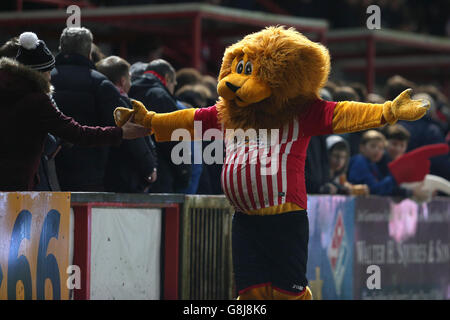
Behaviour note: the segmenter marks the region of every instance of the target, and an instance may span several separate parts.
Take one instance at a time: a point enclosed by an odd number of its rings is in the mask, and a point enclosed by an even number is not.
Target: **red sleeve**
[[[118,127],[94,127],[81,125],[72,118],[65,115],[54,106],[50,99],[45,95],[40,95],[35,97],[36,98],[35,102],[39,107],[37,111],[36,119],[39,123],[39,127],[56,136],[75,144],[85,146],[95,146],[118,145],[122,142],[122,129]]]
[[[331,102],[319,99],[312,103],[306,113],[300,116],[300,127],[302,131],[305,136],[313,136],[331,134],[333,133],[333,129],[332,125],[334,110],[337,102]]]
[[[194,121],[201,121],[202,123],[202,136],[206,130],[214,128],[215,129],[221,129],[221,127],[218,121],[218,112],[216,107],[215,105],[207,108],[202,108],[196,109],[194,116]]]

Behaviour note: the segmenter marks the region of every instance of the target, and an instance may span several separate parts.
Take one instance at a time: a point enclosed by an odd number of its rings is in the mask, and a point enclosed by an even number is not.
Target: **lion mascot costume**
[[[309,233],[307,211],[307,196],[304,178],[306,152],[311,136],[353,132],[393,124],[399,120],[416,120],[424,116],[430,104],[424,100],[410,100],[411,88],[403,92],[395,99],[381,104],[373,104],[349,101],[331,102],[320,99],[319,91],[326,84],[330,70],[330,57],[328,51],[323,45],[311,41],[293,28],[269,27],[249,35],[226,49],[218,78],[219,99],[215,105],[207,108],[193,108],[162,114],[149,111],[139,101],[133,101],[133,110],[118,107],[114,113],[117,125],[121,126],[134,114],[134,122],[150,128],[157,141],[170,141],[175,129],[184,128],[194,137],[194,121],[201,122],[202,132],[195,135],[202,136],[205,131],[214,128],[222,131],[226,150],[221,180],[224,193],[235,209],[232,225],[232,240],[233,264],[239,299],[312,299],[306,276]],[[236,134],[240,129],[246,133],[243,138]]]

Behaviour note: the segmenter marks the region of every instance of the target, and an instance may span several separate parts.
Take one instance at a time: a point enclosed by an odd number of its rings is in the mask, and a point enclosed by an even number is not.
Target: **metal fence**
[[[231,247],[231,225],[233,209],[224,196],[186,196],[181,219],[181,280],[180,299],[202,299],[215,300],[235,298],[233,281]]]

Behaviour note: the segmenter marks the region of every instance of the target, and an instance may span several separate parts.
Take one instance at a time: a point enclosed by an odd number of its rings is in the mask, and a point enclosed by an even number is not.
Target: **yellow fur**
[[[225,52],[219,76],[218,91],[221,96],[218,106],[219,116],[225,128],[278,128],[303,111],[311,102],[319,97],[319,92],[326,82],[330,69],[330,57],[328,51],[323,45],[311,41],[293,28],[286,29],[282,27],[269,27],[261,31],[248,35],[238,42],[227,48]],[[237,74],[236,70],[237,64],[241,60],[252,62],[253,72],[249,75]],[[240,102],[227,88],[226,81],[237,87],[243,87],[236,92],[239,97],[239,90],[243,90],[244,102],[254,102],[249,104]],[[245,97],[250,97],[249,101],[245,101]]]
[[[175,130],[180,128],[187,129],[189,132],[191,140],[194,140],[194,119],[195,109],[193,108],[186,109],[177,111],[171,113],[155,114],[152,120],[152,128],[155,134],[156,141],[171,141],[172,134]]]
[[[424,99],[418,100],[412,100],[411,97],[412,89],[408,89],[404,91],[397,97],[392,102],[389,109],[386,113],[390,115],[393,115],[393,119],[388,120],[389,116],[385,120],[390,124],[394,124],[398,120],[403,120],[412,121],[417,120],[424,116],[430,107],[430,102]]]
[[[257,215],[270,215],[293,211],[303,210],[304,209],[295,204],[290,202],[288,202],[283,204],[275,206],[263,208],[256,210],[251,210],[247,212],[248,214]]]
[[[337,102],[334,112],[333,121],[333,132],[339,134],[349,132],[361,131],[362,130],[379,127],[383,124],[383,104],[373,104],[348,101]]]

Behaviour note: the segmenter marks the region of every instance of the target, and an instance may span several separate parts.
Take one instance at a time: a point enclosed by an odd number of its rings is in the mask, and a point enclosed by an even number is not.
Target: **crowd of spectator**
[[[119,56],[105,56],[93,42],[93,34],[87,28],[65,28],[60,37],[60,52],[54,57],[47,48],[29,50],[21,46],[18,37],[11,39],[0,48],[0,57],[15,58],[27,67],[27,72],[38,77],[43,76],[51,83],[53,91],[48,93],[50,102],[55,106],[50,112],[60,112],[77,122],[116,134],[99,142],[97,138],[80,142],[63,132],[48,126],[44,146],[37,142],[33,147],[33,156],[41,154],[40,159],[33,159],[39,166],[31,180],[15,185],[4,180],[1,185],[2,190],[71,191],[81,191],[139,193],[147,192],[160,193],[191,193],[216,194],[221,193],[219,181],[221,165],[183,164],[175,165],[171,159],[171,154],[176,142],[156,143],[150,135],[137,138],[121,141],[122,128],[114,128],[113,110],[120,106],[132,108],[131,98],[141,101],[158,112],[169,112],[188,107],[203,107],[211,105],[217,100],[216,81],[213,77],[202,75],[194,69],[185,68],[176,72],[169,62],[161,59],[131,65]],[[15,162],[21,149],[29,145],[11,139],[10,144],[15,145],[15,150],[9,149],[10,155],[1,157],[0,166],[4,172],[14,169],[8,164]],[[28,56],[39,57],[42,50],[49,67],[37,74],[33,68],[36,61],[29,63],[21,58],[24,51]],[[2,94],[13,100],[20,96],[20,87],[17,83],[17,94],[6,87]],[[29,177],[33,172],[34,164],[22,174]],[[13,120],[10,124],[21,130]],[[25,171],[20,166],[16,166],[17,171]],[[19,136],[27,139],[28,132]],[[18,112],[13,109],[14,117]],[[22,91],[28,92],[25,86]],[[132,124],[127,124],[125,130]],[[36,141],[42,140],[37,136]]]
[[[201,108],[213,105],[218,100],[216,79],[191,68],[174,69],[170,62],[161,59],[131,64],[119,56],[105,56],[93,42],[93,34],[87,28],[65,28],[60,37],[60,51],[54,59],[47,48],[42,48],[48,68],[39,70],[54,87],[49,95],[54,107],[51,111],[47,100],[44,108],[34,108],[46,114],[42,123],[53,125],[48,127],[44,145],[33,146],[34,157],[38,153],[41,161],[35,161],[39,166],[32,183],[18,185],[16,190],[61,191],[100,191],[130,193],[159,193],[222,194],[220,179],[222,164],[189,163],[175,164],[172,160],[172,151],[178,142],[155,142],[152,136],[136,133],[122,141],[113,117],[114,108],[121,106],[132,108],[131,99],[139,100],[148,108],[159,113],[165,113],[191,107]],[[397,184],[387,165],[409,151],[429,144],[450,143],[449,127],[450,111],[448,100],[436,87],[429,85],[418,85],[396,75],[388,80],[382,95],[367,92],[361,83],[328,82],[321,92],[322,99],[333,101],[343,101],[347,100],[376,103],[392,100],[406,88],[414,88],[414,99],[428,99],[431,104],[429,112],[422,119],[412,122],[401,121],[394,125],[358,133],[312,137],[308,148],[305,169],[306,191],[311,194],[386,195],[412,198],[420,201],[430,196],[419,187],[409,189]],[[27,61],[27,50],[21,47],[18,38],[13,38],[0,48],[0,57],[9,57],[31,67],[36,64]],[[430,173],[450,181],[450,158],[448,154],[432,158]],[[3,129],[21,136],[22,145],[14,146],[18,154],[31,145],[15,123],[11,121],[11,126]],[[193,161],[196,152],[201,152],[212,142],[204,141],[190,142],[192,151],[190,156]],[[4,156],[0,163],[3,171],[12,169],[6,165],[9,157]],[[64,125],[55,125],[57,121],[52,118],[57,113]],[[20,113],[28,112],[23,102]],[[10,117],[19,116],[17,109]],[[34,121],[41,116],[37,115],[29,121]],[[21,95],[18,87],[14,95]],[[18,97],[9,95],[11,101]],[[9,188],[2,185],[4,191]]]
[[[388,79],[382,94],[369,93],[361,83],[349,83],[329,81],[321,93],[323,99],[335,101],[356,101],[374,103],[382,103],[389,100],[393,100],[402,92],[411,87],[414,93],[411,99],[425,99],[430,101],[430,109],[424,117],[414,122],[403,121],[374,130],[338,135],[312,137],[308,148],[305,171],[306,175],[306,184],[308,193],[331,194],[370,194],[396,196],[404,198],[412,198],[422,202],[430,197],[428,191],[419,186],[412,188],[407,188],[397,183],[389,169],[388,164],[397,159],[407,152],[428,145],[450,143],[449,125],[450,121],[450,108],[447,97],[439,91],[437,87],[430,85],[419,85],[397,75]],[[430,158],[430,174],[450,180],[450,156],[446,154]]]

